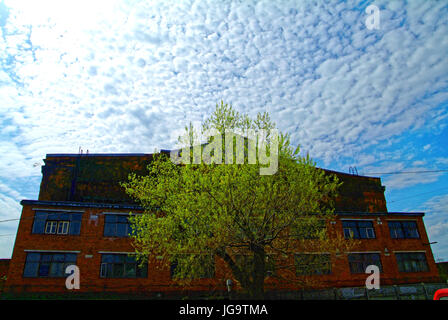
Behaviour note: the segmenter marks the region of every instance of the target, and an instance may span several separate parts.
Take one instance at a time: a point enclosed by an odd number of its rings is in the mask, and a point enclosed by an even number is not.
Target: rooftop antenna
[[[358,172],[356,167],[355,166],[353,167],[349,167],[349,173],[353,175],[358,175]]]

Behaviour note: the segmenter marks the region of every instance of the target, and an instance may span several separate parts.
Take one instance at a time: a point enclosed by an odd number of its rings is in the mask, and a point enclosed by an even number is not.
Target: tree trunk
[[[253,249],[254,255],[253,262],[252,281],[251,288],[250,299],[264,299],[264,286],[265,272],[266,256],[264,248],[260,246],[255,246],[251,249]]]
[[[218,250],[217,253],[227,264],[230,268],[234,277],[240,284],[244,291],[246,291],[248,295],[248,299],[260,300],[264,299],[264,285],[265,273],[266,255],[263,247],[252,247],[251,250],[253,253],[253,260],[252,267],[248,270],[241,270],[239,265],[238,267],[230,256],[223,250]]]

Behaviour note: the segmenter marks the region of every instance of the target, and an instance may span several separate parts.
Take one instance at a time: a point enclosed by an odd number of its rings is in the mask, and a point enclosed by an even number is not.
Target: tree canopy
[[[213,267],[218,260],[225,265],[226,274],[222,278],[231,278],[252,298],[263,298],[266,278],[296,283],[303,286],[314,277],[305,277],[310,273],[325,267],[325,261],[310,258],[309,253],[323,253],[332,256],[347,250],[348,242],[334,234],[329,237],[329,221],[333,219],[333,202],[340,184],[336,178],[317,168],[308,155],[301,157],[299,148],[292,149],[288,134],[279,133],[277,138],[272,135],[278,132],[268,113],[258,114],[255,119],[240,113],[231,106],[221,102],[203,125],[200,132],[195,132],[191,125],[186,128],[185,135],[179,140],[186,142],[187,157],[193,157],[191,151],[196,141],[202,150],[207,152],[207,145],[217,141],[223,149],[236,148],[236,136],[232,136],[231,142],[217,139],[230,130],[244,137],[243,150],[244,163],[236,161],[204,161],[176,164],[167,154],[156,154],[148,169],[148,174],[144,176],[130,175],[128,182],[122,184],[128,194],[138,201],[145,209],[144,213],[131,218],[134,228],[133,238],[136,251],[139,257],[157,256],[162,258],[166,265],[174,265],[174,277],[186,284],[194,278],[215,277]],[[262,152],[277,157],[277,169],[274,174],[260,174],[260,169],[271,165],[258,159],[251,163],[248,158],[250,151],[250,133],[265,132],[265,139],[255,144],[258,156]],[[196,137],[211,128],[218,134],[201,145]],[[278,142],[275,151],[269,142],[275,137]],[[225,279],[216,279],[220,283],[224,283]]]

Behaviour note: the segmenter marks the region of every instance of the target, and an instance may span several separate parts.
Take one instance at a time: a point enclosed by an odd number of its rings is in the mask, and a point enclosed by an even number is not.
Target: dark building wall
[[[134,203],[125,193],[124,190],[118,183],[128,181],[128,175],[132,172],[136,173],[140,175],[145,174],[147,166],[152,158],[151,154],[141,154],[139,155],[127,155],[123,156],[111,155],[48,155],[44,161],[45,165],[42,168],[42,178],[39,195],[39,200],[54,201],[67,201],[86,202],[109,203]]]
[[[0,259],[0,293],[3,292],[4,287],[6,282],[6,279],[5,279],[8,273],[10,263],[10,259]]]
[[[47,155],[42,171],[43,176],[40,188],[39,200],[56,201],[94,202],[105,203],[134,203],[125,193],[118,183],[127,181],[129,173],[133,172],[139,175],[146,175],[146,169],[152,158],[152,154],[122,155],[106,155]],[[384,189],[379,178],[366,177],[325,170],[326,174],[335,174],[338,178],[343,183],[339,191],[340,194],[335,203],[335,211],[358,212],[387,212]]]
[[[436,264],[440,274],[441,280],[444,281],[448,282],[448,262],[440,262]]]
[[[0,278],[1,278],[7,275],[10,262],[10,259],[0,259]]]
[[[339,195],[335,202],[335,211],[340,212],[387,212],[386,201],[384,194],[385,188],[381,183],[381,179],[376,177],[368,177],[342,173],[323,169],[328,174],[335,174],[342,184],[339,190]]]

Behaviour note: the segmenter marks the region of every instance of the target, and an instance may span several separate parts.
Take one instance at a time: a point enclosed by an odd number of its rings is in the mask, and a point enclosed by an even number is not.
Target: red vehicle
[[[435,292],[434,296],[434,300],[448,300],[448,288],[446,289],[440,289]]]

